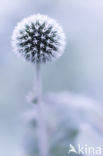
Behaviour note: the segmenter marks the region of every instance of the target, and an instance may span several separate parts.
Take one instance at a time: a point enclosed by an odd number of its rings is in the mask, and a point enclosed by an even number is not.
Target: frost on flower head
[[[18,23],[13,32],[12,39],[12,45],[15,52],[20,55],[25,57],[25,59],[34,63],[37,63],[50,61],[54,60],[62,55],[65,47],[65,36],[61,27],[55,20],[43,15],[37,14],[24,19],[19,23]]]

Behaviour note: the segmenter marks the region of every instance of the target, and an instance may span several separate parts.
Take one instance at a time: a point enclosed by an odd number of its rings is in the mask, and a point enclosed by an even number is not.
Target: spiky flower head
[[[25,57],[25,59],[33,63],[37,63],[50,61],[54,60],[62,55],[65,47],[65,36],[61,27],[55,20],[43,15],[38,14],[26,18],[21,21],[22,22],[18,23],[13,32],[12,39],[12,45],[15,52],[20,55]]]

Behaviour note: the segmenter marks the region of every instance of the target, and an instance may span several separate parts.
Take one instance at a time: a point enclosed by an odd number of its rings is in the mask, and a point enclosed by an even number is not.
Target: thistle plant
[[[63,54],[65,46],[65,36],[61,26],[55,21],[55,20],[43,15],[38,14],[26,18],[24,19],[19,23],[18,23],[13,32],[12,39],[12,46],[16,54],[23,57],[26,60],[34,64],[35,64],[36,70],[36,83],[35,89],[36,93],[36,102],[38,111],[37,116],[37,128],[38,136],[39,148],[40,156],[48,156],[49,154],[49,146],[47,129],[46,124],[45,108],[45,104],[42,100],[41,73],[41,65],[44,63],[48,62],[52,62],[58,58]],[[32,102],[35,103],[35,99],[33,99]]]

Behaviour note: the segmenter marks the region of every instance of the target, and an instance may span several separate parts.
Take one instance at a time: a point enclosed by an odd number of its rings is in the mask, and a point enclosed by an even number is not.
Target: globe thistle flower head
[[[24,57],[27,60],[33,63],[38,63],[52,61],[61,56],[63,53],[65,46],[65,36],[61,27],[55,20],[43,15],[38,14],[26,18],[24,19],[19,23],[18,23],[13,32],[12,39],[12,44],[13,48],[16,53],[17,54]]]

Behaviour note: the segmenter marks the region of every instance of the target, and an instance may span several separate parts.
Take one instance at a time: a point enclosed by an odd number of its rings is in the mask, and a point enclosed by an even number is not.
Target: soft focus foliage
[[[47,122],[48,131],[50,147],[50,155],[53,156],[64,156],[62,155],[68,156],[69,145],[70,144],[74,145],[76,147],[80,142],[82,146],[84,143],[87,144],[87,140],[80,140],[84,137],[88,136],[88,130],[92,129],[91,130],[90,133],[91,137],[94,132],[96,134],[94,138],[89,138],[89,142],[90,144],[93,139],[94,144],[97,145],[101,145],[101,142],[97,142],[96,135],[98,139],[100,136],[102,142],[103,137],[102,135],[103,131],[102,127],[99,124],[99,120],[103,118],[102,111],[98,108],[99,104],[92,100],[84,96],[80,95],[73,94],[68,92],[62,92],[60,93],[50,93],[46,95],[44,99],[45,105],[45,110]],[[37,117],[37,106],[35,105],[32,110],[24,114],[24,121],[26,125],[27,129],[24,139],[25,154],[29,155],[30,156],[36,155],[38,152],[37,139],[36,123]],[[83,133],[81,139],[81,132]],[[72,153],[69,155],[72,156]],[[95,118],[95,114],[97,114],[96,116]]]

